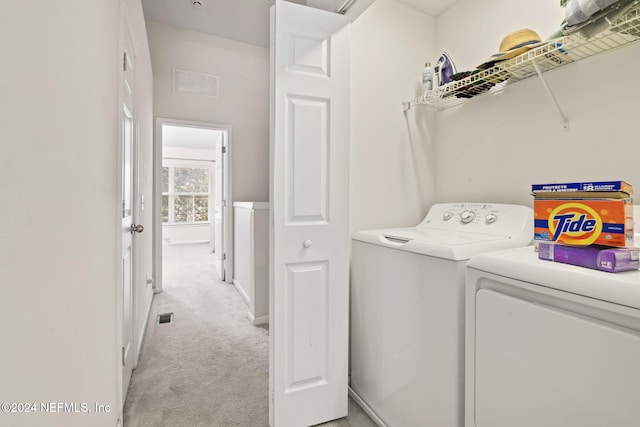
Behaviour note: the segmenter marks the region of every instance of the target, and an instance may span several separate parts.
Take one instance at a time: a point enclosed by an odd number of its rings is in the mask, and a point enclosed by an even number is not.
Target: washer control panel
[[[523,227],[533,228],[532,208],[519,205],[481,203],[443,203],[433,205],[419,227],[435,228],[459,231],[465,231],[485,233],[508,234],[516,232]]]
[[[462,224],[466,224],[483,221],[487,224],[493,224],[498,220],[500,213],[496,206],[497,205],[481,204],[455,204],[449,206],[442,214],[442,221],[456,221]]]

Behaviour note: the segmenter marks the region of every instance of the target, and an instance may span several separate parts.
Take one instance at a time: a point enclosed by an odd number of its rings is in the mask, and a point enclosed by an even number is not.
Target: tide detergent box
[[[620,199],[542,199],[534,198],[534,241],[541,242],[550,242],[568,245],[585,246],[594,244],[617,247],[634,247],[633,214],[632,198]]]

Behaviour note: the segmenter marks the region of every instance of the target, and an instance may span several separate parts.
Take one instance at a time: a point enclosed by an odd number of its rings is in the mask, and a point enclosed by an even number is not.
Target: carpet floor
[[[154,296],[146,333],[138,366],[133,373],[124,409],[124,427],[268,427],[268,326],[257,327],[250,324],[247,318],[248,308],[233,285],[221,282],[216,274],[208,244],[163,246],[163,292]],[[350,399],[348,417],[327,423],[322,427],[376,427],[369,417]],[[173,322],[158,324],[159,314],[173,313]]]

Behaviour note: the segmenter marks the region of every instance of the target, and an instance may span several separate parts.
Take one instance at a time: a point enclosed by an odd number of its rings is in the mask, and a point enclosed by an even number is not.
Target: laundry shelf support
[[[553,93],[546,82],[541,71],[540,67],[535,59],[532,59],[531,62],[536,71],[541,82],[547,93],[551,99],[555,106],[563,122],[563,127],[565,131],[569,129],[569,125],[568,120]]]
[[[412,108],[413,108],[420,104],[426,104],[425,96],[423,94],[423,96],[413,99],[409,101],[404,101],[402,102],[403,108],[403,112],[406,112]]]

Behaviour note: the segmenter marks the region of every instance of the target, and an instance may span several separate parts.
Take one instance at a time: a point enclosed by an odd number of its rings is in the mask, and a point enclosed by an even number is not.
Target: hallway
[[[138,367],[134,370],[124,410],[124,427],[214,427],[268,427],[268,351],[269,343],[268,328],[252,326],[246,317],[248,308],[234,287],[218,280],[213,265],[213,257],[207,244],[163,246],[163,292],[155,295],[152,303],[150,317]],[[349,417],[325,424],[328,427],[367,427],[375,425],[360,408],[350,400]],[[174,323],[157,324],[158,314],[174,312]]]
[[[138,367],[133,374],[125,407],[125,427],[168,426],[267,426],[268,402],[268,333],[265,329],[253,327],[246,319],[246,307],[233,286],[219,281],[213,267],[213,257],[207,244],[191,245],[168,245],[163,247],[164,292],[154,295],[150,317]],[[173,323],[157,324],[158,314],[174,312]]]

